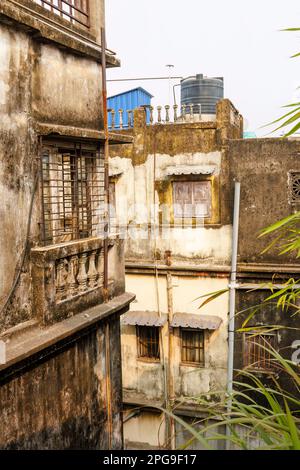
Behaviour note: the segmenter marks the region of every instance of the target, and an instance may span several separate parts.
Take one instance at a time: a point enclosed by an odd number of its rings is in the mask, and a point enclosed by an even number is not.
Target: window
[[[37,4],[43,7],[47,10],[57,15],[74,24],[81,25],[88,28],[89,26],[89,0],[32,0]]]
[[[103,160],[97,148],[91,149],[83,148],[81,144],[66,144],[64,148],[52,146],[43,150],[41,163],[42,169],[41,185],[42,201],[42,238],[45,245],[85,238],[98,235],[102,227],[104,203],[104,173]]]
[[[204,330],[181,329],[181,361],[185,363],[192,363],[197,364],[203,366],[205,365],[204,358]]]
[[[211,217],[211,181],[187,181],[183,182],[173,182],[173,193],[174,215],[175,218],[193,218],[191,217],[200,218]]]
[[[289,172],[289,198],[291,203],[300,203],[300,172]]]
[[[266,349],[270,348],[277,349],[277,335],[273,334],[263,334],[257,333],[253,332],[245,333],[244,342],[244,367],[260,370],[269,371],[273,370],[275,367],[275,361],[273,355]]]
[[[160,359],[159,338],[159,327],[137,326],[136,329],[137,333],[138,353],[138,358],[148,358],[154,360]]]

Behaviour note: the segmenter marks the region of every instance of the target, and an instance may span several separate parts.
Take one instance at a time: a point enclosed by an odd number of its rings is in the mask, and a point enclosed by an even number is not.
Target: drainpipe
[[[235,313],[236,291],[237,267],[238,240],[239,222],[240,200],[240,183],[235,181],[234,200],[233,227],[232,242],[231,272],[229,290],[229,314],[228,337],[228,358],[227,381],[227,389],[228,399],[227,412],[230,413],[232,408],[233,375],[234,357],[234,347],[235,325]],[[226,435],[229,436],[231,432],[228,424],[226,427]],[[226,441],[227,448],[230,448],[230,442]]]
[[[103,294],[104,302],[108,302],[108,241],[109,219],[108,211],[109,199],[109,138],[108,127],[107,104],[107,95],[106,72],[106,38],[105,29],[101,27],[101,39],[102,61],[102,89],[103,111],[104,133],[104,189],[105,203],[104,226],[104,269],[103,290]]]
[[[104,263],[103,298],[104,302],[108,302],[108,237],[109,217],[108,213],[109,195],[109,170],[108,166],[109,162],[109,139],[108,128],[107,105],[106,67],[106,57],[105,53],[106,49],[106,37],[105,30],[102,26],[101,31],[102,69],[102,90],[103,110],[104,132],[105,137],[104,144],[104,191],[105,203],[104,226],[104,238],[103,242],[104,258]],[[108,321],[105,326],[105,365],[106,369],[105,373],[106,389],[107,426],[108,438],[108,448],[112,449],[113,429],[112,391],[111,384],[111,370],[110,335],[110,325]]]
[[[167,286],[167,293],[168,315],[168,379],[169,411],[172,411],[172,405],[175,399],[173,367],[174,363],[174,330],[171,326],[172,321],[173,317],[173,284],[172,275],[169,271],[166,276]],[[170,425],[169,435],[170,449],[172,450],[176,449],[176,435],[175,422],[174,418],[169,417]]]

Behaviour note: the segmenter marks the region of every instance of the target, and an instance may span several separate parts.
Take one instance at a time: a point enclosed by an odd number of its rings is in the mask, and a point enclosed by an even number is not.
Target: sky
[[[116,52],[122,67],[108,70],[107,79],[164,76],[168,76],[167,64],[173,64],[172,75],[185,77],[201,73],[207,76],[223,76],[225,85],[225,97],[230,99],[244,117],[246,129],[256,132],[260,136],[267,136],[269,130],[261,127],[283,114],[282,106],[300,99],[300,58],[293,59],[289,57],[300,50],[300,32],[281,32],[281,28],[300,27],[300,0],[215,0],[211,1],[195,0],[106,0],[106,12],[107,46]],[[154,95],[153,105],[166,105],[169,100],[169,87],[168,80],[134,82],[108,83],[108,94],[112,95],[140,85]],[[171,84],[180,82],[175,80]]]

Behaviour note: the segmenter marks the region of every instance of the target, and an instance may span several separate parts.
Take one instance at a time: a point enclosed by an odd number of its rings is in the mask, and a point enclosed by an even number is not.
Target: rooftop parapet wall
[[[110,153],[110,157],[122,155],[122,157],[130,158],[135,166],[145,162],[149,154],[167,154],[173,156],[182,153],[202,152],[206,153],[220,150],[227,139],[238,139],[242,137],[243,129],[243,118],[229,100],[225,99],[220,101],[217,106],[217,113],[214,120],[200,120],[195,116],[187,115],[183,118],[178,117],[177,121],[166,121],[162,116],[159,122],[147,125],[146,112],[144,108],[135,109],[133,112],[132,128],[117,130],[123,134],[134,135],[134,141],[133,146],[114,146]]]

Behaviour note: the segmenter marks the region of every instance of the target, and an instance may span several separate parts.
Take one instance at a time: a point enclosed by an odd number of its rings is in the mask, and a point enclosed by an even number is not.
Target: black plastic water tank
[[[181,81],[181,105],[186,105],[187,114],[190,110],[188,105],[193,104],[193,113],[199,113],[199,104],[201,104],[201,114],[216,114],[216,103],[224,97],[224,84],[223,77],[212,77],[214,78],[203,77],[203,74],[198,74],[195,76],[186,78]]]

